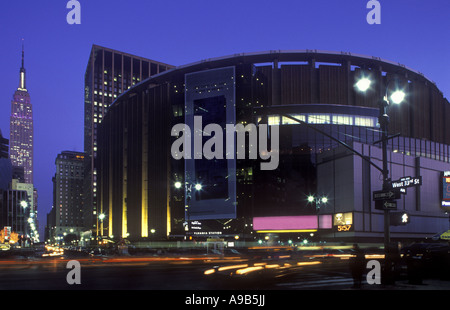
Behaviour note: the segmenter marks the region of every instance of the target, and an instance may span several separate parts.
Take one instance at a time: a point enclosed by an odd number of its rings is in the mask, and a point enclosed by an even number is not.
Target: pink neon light
[[[314,229],[318,229],[318,217],[314,215],[309,216],[291,216],[269,217],[257,217],[253,219],[253,230],[297,230]]]
[[[322,229],[331,229],[332,227],[332,215],[319,215],[319,228]]]

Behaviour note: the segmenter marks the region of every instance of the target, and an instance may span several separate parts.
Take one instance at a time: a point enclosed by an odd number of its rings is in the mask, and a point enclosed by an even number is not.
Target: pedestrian
[[[353,288],[361,288],[362,286],[362,279],[365,268],[365,256],[363,250],[356,244],[353,245],[354,256],[350,258],[350,269],[353,279]]]

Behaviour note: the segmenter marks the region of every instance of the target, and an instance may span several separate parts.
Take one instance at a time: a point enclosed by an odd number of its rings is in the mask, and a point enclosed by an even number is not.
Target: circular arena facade
[[[422,185],[410,188],[397,201],[397,211],[407,211],[411,219],[407,225],[392,227],[392,237],[400,240],[427,238],[448,228],[449,220],[443,205],[442,176],[450,167],[450,104],[434,83],[422,74],[399,63],[350,53],[301,50],[237,54],[225,57],[213,58],[177,67],[144,80],[121,95],[110,107],[98,127],[98,149],[95,159],[98,165],[98,214],[105,214],[105,220],[98,223],[98,235],[129,238],[134,240],[203,239],[214,237],[233,240],[299,239],[353,241],[379,241],[383,239],[383,211],[377,209],[372,198],[373,191],[381,189],[381,173],[373,167],[381,164],[379,116],[380,102],[386,93],[401,89],[406,95],[402,104],[389,106],[389,128],[388,155],[390,178],[396,180],[406,176],[422,177]],[[277,151],[276,164],[266,170],[260,168],[267,159],[223,155],[223,159],[195,158],[197,144],[192,136],[193,158],[174,158],[173,146],[186,131],[173,135],[173,127],[182,123],[195,134],[197,116],[203,121],[200,132],[209,124],[217,124],[223,128],[228,124],[253,124],[259,129],[263,128],[269,149]],[[371,86],[363,93],[354,86],[363,77],[370,79]],[[206,145],[210,137],[200,134],[199,145]],[[249,132],[245,154],[253,147]],[[270,144],[278,137],[276,145]]]

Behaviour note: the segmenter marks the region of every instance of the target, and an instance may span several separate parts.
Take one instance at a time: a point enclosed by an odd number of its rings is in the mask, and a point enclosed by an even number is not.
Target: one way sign
[[[373,199],[374,201],[387,200],[391,200],[400,199],[401,194],[399,189],[389,189],[391,190],[387,190],[375,191],[373,193]]]
[[[396,210],[397,208],[397,203],[396,201],[382,200],[384,201],[377,200],[379,201],[375,201],[375,209],[382,210]]]

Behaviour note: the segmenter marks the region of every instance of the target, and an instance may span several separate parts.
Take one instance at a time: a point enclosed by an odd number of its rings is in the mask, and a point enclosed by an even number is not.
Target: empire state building
[[[22,47],[22,64],[20,70],[20,80],[18,89],[15,91],[11,105],[10,128],[10,158],[13,166],[24,167],[24,173],[25,183],[33,183],[33,117],[30,96],[26,87],[26,71],[24,67],[24,51]]]

